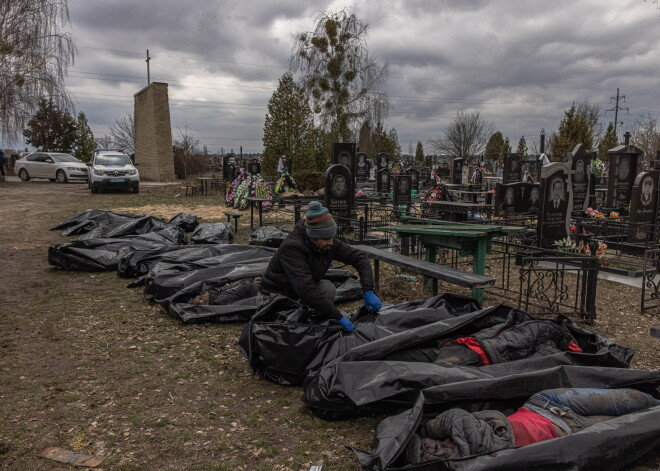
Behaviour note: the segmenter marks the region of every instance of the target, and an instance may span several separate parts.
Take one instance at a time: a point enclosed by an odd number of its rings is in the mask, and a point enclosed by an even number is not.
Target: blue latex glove
[[[377,312],[381,309],[382,305],[381,300],[377,296],[374,291],[366,291],[364,294],[365,306],[368,311],[373,312]]]
[[[351,332],[355,330],[355,325],[347,318],[342,316],[338,321],[342,326],[344,331],[347,332]]]

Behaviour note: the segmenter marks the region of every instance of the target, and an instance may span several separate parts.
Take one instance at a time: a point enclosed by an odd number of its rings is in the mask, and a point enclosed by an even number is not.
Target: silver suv
[[[123,152],[117,150],[99,149],[94,152],[91,161],[87,163],[89,176],[88,182],[91,193],[98,193],[107,189],[117,188],[130,189],[135,193],[139,193],[139,173],[129,156]]]

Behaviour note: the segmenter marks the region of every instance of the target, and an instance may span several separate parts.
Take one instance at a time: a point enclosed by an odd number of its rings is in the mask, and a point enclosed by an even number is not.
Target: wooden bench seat
[[[438,291],[437,280],[439,280],[460,286],[474,289],[477,288],[486,288],[492,286],[495,282],[494,278],[465,271],[423,260],[415,259],[404,255],[365,245],[354,245],[353,247],[366,254],[374,260],[374,272],[376,287],[379,283],[379,261],[383,261],[390,264],[409,271],[421,274],[432,279],[432,283],[433,295],[437,295]]]

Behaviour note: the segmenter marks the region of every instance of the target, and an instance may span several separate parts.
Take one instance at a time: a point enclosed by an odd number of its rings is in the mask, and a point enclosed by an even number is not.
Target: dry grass
[[[205,222],[226,220],[218,197],[182,197],[178,187],[143,187],[141,194],[113,194],[91,195],[85,186],[31,182],[2,184],[0,255],[3,261],[0,297],[4,303],[0,329],[0,470],[67,470],[72,468],[36,456],[45,446],[58,446],[106,458],[100,468],[108,470],[306,470],[311,464],[323,462],[327,470],[358,470],[360,466],[345,445],[369,448],[374,426],[382,417],[331,423],[316,418],[300,403],[301,389],[280,387],[253,375],[235,343],[243,326],[197,325],[185,326],[145,302],[140,291],[126,289],[127,282],[112,273],[82,273],[57,271],[47,265],[47,247],[63,241],[61,236],[47,228],[81,210],[103,208],[168,218],[182,211],[198,214]],[[638,294],[631,289],[605,285],[599,297],[599,319],[594,328],[613,339],[640,349],[638,367],[658,367],[657,341],[648,337],[650,319],[635,312]],[[406,281],[385,270],[386,287],[380,292],[385,301],[398,302],[422,296],[421,283]],[[250,216],[242,218],[241,237],[245,237]],[[486,303],[500,302],[487,296]]]

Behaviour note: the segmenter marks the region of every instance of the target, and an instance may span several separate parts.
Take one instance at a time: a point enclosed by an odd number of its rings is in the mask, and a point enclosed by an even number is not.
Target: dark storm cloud
[[[368,47],[377,60],[390,66],[388,92],[392,98],[392,111],[386,125],[397,129],[404,151],[409,143],[436,138],[458,110],[480,111],[483,116],[492,116],[497,128],[516,142],[521,135],[536,137],[541,126],[550,134],[573,101],[591,100],[611,109],[609,99],[619,86],[630,102],[644,105],[630,110],[660,113],[660,100],[657,85],[658,44],[660,36],[656,6],[636,0],[560,0],[552,2],[510,0],[506,2],[435,0],[384,0],[380,2],[354,1],[349,6],[369,26]],[[78,107],[94,118],[94,128],[106,128],[132,109],[133,94],[146,84],[145,49],[151,50],[151,79],[169,82],[173,128],[186,125],[205,144],[237,148],[241,139],[253,150],[260,150],[266,104],[287,66],[295,34],[314,29],[314,15],[329,8],[340,10],[347,2],[280,0],[269,2],[250,0],[240,2],[201,0],[190,2],[168,0],[70,0],[73,29],[80,52],[67,82],[81,100]]]

